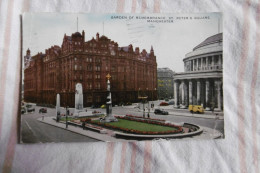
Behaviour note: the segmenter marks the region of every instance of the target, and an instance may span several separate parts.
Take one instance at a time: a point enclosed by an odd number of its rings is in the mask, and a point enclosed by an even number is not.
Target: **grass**
[[[176,128],[172,127],[163,126],[159,125],[151,124],[140,122],[132,121],[130,120],[118,119],[118,122],[111,122],[108,124],[115,126],[130,129],[142,131],[158,132],[162,132],[172,130],[176,130]]]

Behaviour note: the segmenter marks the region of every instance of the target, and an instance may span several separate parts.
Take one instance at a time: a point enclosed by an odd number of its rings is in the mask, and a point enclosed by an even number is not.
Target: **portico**
[[[214,106],[214,111],[220,111],[223,109],[222,96],[223,98],[222,92],[223,88],[222,87],[222,79],[220,78],[188,78],[186,79],[175,79],[174,83],[175,89],[174,87],[175,99],[175,108],[188,108],[188,105],[201,105],[207,110],[211,110]]]
[[[208,38],[200,44],[194,48],[192,52],[186,54],[184,60],[184,72],[180,73],[176,73],[174,76],[174,80],[175,108],[186,108],[190,105],[202,105],[206,110],[210,110],[219,111],[223,110],[223,89],[222,78],[223,80],[222,69],[223,64],[222,53],[223,50],[222,45],[222,33],[219,33]]]

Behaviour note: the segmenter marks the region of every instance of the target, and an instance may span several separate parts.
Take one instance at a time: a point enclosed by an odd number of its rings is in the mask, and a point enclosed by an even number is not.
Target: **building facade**
[[[45,50],[45,53],[39,53],[31,57],[29,48],[27,52],[25,59],[32,59],[26,65],[24,71],[24,100],[28,102],[51,104],[55,105],[56,94],[60,93],[61,101],[61,105],[68,105],[73,107],[75,102],[75,87],[77,83],[81,83],[83,87],[84,102],[84,106],[97,105],[105,104],[107,92],[106,77],[107,73],[111,75],[111,85],[112,99],[114,104],[133,102],[138,102],[138,92],[145,91],[149,98],[155,98],[156,94],[155,88],[157,87],[157,68],[156,57],[152,46],[149,53],[145,50],[140,51],[138,47],[134,49],[131,44],[125,47],[119,47],[117,43],[109,39],[104,35],[100,37],[98,33],[90,41],[85,41],[85,31],[81,33],[77,32],[70,36],[64,35],[63,41],[61,47],[56,45],[50,48]]]
[[[192,52],[188,53],[183,60],[185,72],[181,73],[174,74],[174,82],[175,104],[175,108],[186,108],[190,105],[201,105],[208,110],[212,110],[212,109],[220,111],[223,110],[223,75],[222,71],[223,63],[223,54],[222,33],[219,33],[208,38],[194,48]]]
[[[158,68],[157,70],[157,74],[158,84],[157,82],[158,90],[158,98],[160,99],[173,98],[174,96],[174,86],[173,79],[174,73],[171,69],[167,68]]]

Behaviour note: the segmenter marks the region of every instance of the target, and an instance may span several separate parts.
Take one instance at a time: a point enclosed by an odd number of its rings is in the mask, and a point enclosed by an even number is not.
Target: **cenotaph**
[[[77,83],[75,87],[76,88],[75,93],[75,102],[74,117],[75,115],[78,116],[79,114],[79,113],[84,111],[83,108],[83,88],[81,83]]]

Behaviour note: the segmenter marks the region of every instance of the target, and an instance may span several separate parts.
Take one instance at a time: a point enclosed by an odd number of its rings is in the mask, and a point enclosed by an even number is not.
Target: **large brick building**
[[[45,53],[39,53],[31,57],[29,48],[24,58],[25,62],[24,77],[24,100],[28,102],[51,104],[55,104],[56,93],[59,93],[61,97],[61,105],[65,104],[73,107],[75,102],[75,85],[81,82],[83,86],[84,102],[84,106],[99,105],[106,103],[106,76],[108,73],[112,76],[111,81],[112,100],[114,104],[133,102],[138,102],[138,94],[143,91],[151,99],[156,99],[157,77],[157,67],[156,58],[152,46],[149,53],[145,50],[139,51],[138,46],[134,49],[132,45],[124,47],[119,47],[117,43],[104,36],[99,37],[98,32],[95,38],[85,42],[85,31],[81,33],[77,32],[70,36],[64,35],[63,41],[61,47],[55,45],[50,48],[45,50]]]
[[[173,98],[174,96],[174,86],[173,82],[174,80],[174,76],[175,72],[168,68],[158,68],[157,71],[158,85],[158,95],[159,99]]]

